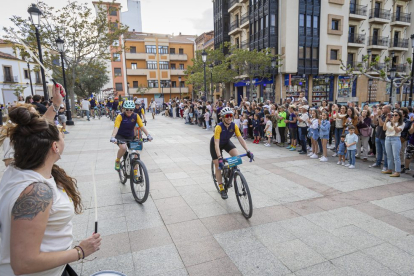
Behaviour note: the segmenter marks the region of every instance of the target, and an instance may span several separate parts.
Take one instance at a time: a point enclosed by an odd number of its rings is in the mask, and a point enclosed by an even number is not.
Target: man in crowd
[[[90,107],[91,105],[87,98],[84,98],[82,102],[81,101],[82,113],[82,118],[85,112],[87,116],[87,120],[90,121]]]
[[[41,100],[42,98],[41,96],[36,94],[36,95],[33,96],[33,100],[32,104],[37,107],[35,108],[38,110],[39,114],[43,115],[47,111],[47,107],[45,105],[41,104]]]

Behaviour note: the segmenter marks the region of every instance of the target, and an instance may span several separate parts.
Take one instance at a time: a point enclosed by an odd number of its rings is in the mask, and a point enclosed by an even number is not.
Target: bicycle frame
[[[227,189],[229,184],[230,184],[230,186],[233,181],[235,172],[238,171],[240,172],[240,169],[236,166],[232,167],[231,169],[227,163],[222,171],[222,176],[225,180],[227,178],[225,174],[226,172],[224,171],[228,170],[230,171],[230,175],[229,175],[227,183],[225,183],[226,189]],[[244,157],[248,155],[246,154],[241,154],[243,155],[238,155],[238,157]],[[224,160],[225,164],[229,158],[225,158]],[[251,159],[250,157],[250,161],[251,163],[253,159],[254,161],[253,156]]]

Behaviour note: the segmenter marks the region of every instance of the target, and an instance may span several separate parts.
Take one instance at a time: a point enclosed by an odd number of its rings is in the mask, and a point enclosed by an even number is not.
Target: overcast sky
[[[142,12],[142,18],[143,32],[174,34],[180,33],[190,35],[198,35],[207,31],[213,30],[213,4],[211,0],[181,0],[177,1],[171,0],[141,0]],[[0,18],[0,36],[5,33],[1,30],[4,26],[8,27],[12,25],[9,19],[12,15],[18,15],[24,17],[28,17],[27,9],[31,3],[36,3],[38,0],[20,0],[10,1],[2,0],[2,15]],[[67,1],[61,0],[43,0],[46,4],[60,8],[66,5]],[[127,0],[116,0],[123,6],[122,11],[127,10]],[[92,1],[77,1],[84,3],[92,7]]]

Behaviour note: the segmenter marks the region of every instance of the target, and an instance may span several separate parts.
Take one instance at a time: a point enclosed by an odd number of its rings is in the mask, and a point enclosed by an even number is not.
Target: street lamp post
[[[389,104],[392,104],[393,85],[393,83],[395,76],[396,72],[396,68],[394,66],[394,60],[395,52],[391,52],[391,67],[390,72],[391,82],[390,93],[389,100]]]
[[[204,93],[206,98],[207,93],[206,84],[206,67],[207,55],[208,55],[206,51],[204,49],[202,53],[202,58],[204,70]]]
[[[39,60],[43,65],[42,49],[41,51],[40,35],[38,29],[40,25],[40,20],[42,13],[38,7],[34,4],[33,4],[27,10],[30,15],[30,18],[31,22],[35,29],[35,31],[37,42],[38,50]],[[43,68],[42,65],[40,69],[41,71],[42,81],[45,100],[47,101],[49,99],[46,84],[45,73]]]
[[[127,82],[127,88],[128,100],[130,100],[131,99],[129,90],[130,86],[130,84],[131,83]]]
[[[369,87],[369,105],[371,102],[371,95],[372,89],[373,79],[371,78],[370,77],[368,81]]]
[[[214,64],[210,64],[209,66],[211,75],[210,93],[210,99],[212,103],[213,101],[213,70]]]
[[[164,94],[163,93],[164,83],[161,82],[162,93],[163,105],[163,109],[164,107]]]
[[[31,75],[30,65],[29,60],[27,60],[28,76],[30,81],[31,93],[32,97],[34,95],[32,82]]]
[[[181,76],[178,77],[179,83],[179,87],[180,99],[181,101]]]
[[[66,112],[67,120],[66,124],[69,125],[74,125],[74,123],[72,119],[68,93],[66,82],[65,74],[64,61],[63,57],[64,49],[64,40],[62,40],[59,36],[55,41],[57,45],[58,50],[60,54],[61,59],[62,73],[64,88],[66,92],[65,100],[66,104]]]
[[[410,88],[409,105],[411,108],[412,104],[412,99],[414,86],[413,82],[414,84],[414,34],[411,35],[412,49],[412,57],[413,55],[412,63],[411,80]]]
[[[276,63],[276,59],[274,56],[271,60],[272,74],[272,87],[273,99],[275,102],[275,75]]]

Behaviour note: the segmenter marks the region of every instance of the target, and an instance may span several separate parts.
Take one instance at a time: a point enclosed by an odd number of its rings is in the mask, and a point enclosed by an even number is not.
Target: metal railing
[[[392,21],[394,22],[397,21],[401,22],[410,23],[411,21],[411,14],[407,13],[403,13],[399,12],[401,13],[393,13],[392,17]]]
[[[249,22],[249,15],[247,12],[241,15],[240,25],[242,25],[247,22]]]
[[[389,39],[388,37],[373,36],[369,38],[369,45],[372,46],[383,46],[388,47]]]
[[[372,66],[373,68],[377,70],[381,70],[387,68],[387,63],[377,63],[377,64]]]
[[[18,76],[4,75],[3,82],[18,82]]]
[[[238,28],[239,28],[240,25],[238,20],[234,20],[236,21],[231,22],[230,27],[230,32]]]
[[[405,64],[399,64],[395,65],[395,67],[397,72],[406,72],[407,70],[407,65]]]
[[[371,9],[369,18],[377,18],[389,20],[391,19],[391,10],[379,9]]]
[[[363,67],[361,66],[363,66],[363,62],[362,61],[358,61],[350,60],[352,61],[347,61],[347,66],[349,66],[353,68]]]
[[[391,39],[390,47],[403,48],[408,48],[409,46],[409,40],[407,39],[393,39],[392,41]]]
[[[362,16],[366,16],[367,14],[368,6],[365,6],[352,4],[350,6],[350,14],[360,15]]]
[[[350,33],[348,37],[348,43],[365,44],[365,36],[364,34]]]

